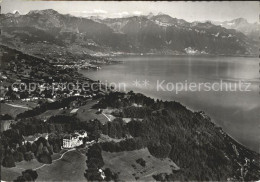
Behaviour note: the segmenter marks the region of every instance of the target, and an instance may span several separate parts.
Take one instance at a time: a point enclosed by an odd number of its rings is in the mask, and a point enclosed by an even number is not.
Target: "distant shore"
[[[202,112],[206,114],[207,116],[211,118],[211,122],[212,122],[216,125],[220,127],[223,127],[217,122],[215,121],[219,120],[215,117],[210,116],[212,115],[206,113],[206,112],[202,110],[198,110],[195,108],[193,108],[188,105],[184,105],[182,102],[175,99],[161,99],[160,97],[156,97],[156,96],[143,93],[142,94],[144,95],[152,98],[156,100],[157,99],[164,101],[175,101],[179,102],[185,107],[189,110],[193,112]],[[229,134],[228,134],[231,138],[241,145],[251,150],[259,153],[259,152],[253,149],[251,149],[255,147],[250,147],[245,144],[243,144]],[[134,55],[117,55],[116,57],[133,57],[137,56],[139,57],[141,55],[136,54]],[[191,55],[193,56],[200,57],[205,57],[203,56],[210,57],[218,57],[215,55]],[[152,56],[161,56],[159,55],[142,55],[147,57]],[[173,55],[176,56],[190,56],[188,55]],[[87,77],[87,71],[85,76],[81,73],[84,77]],[[226,132],[224,128],[223,130],[227,133],[227,130]],[[171,56],[169,55],[163,55],[166,56]],[[121,61],[117,62],[120,63],[121,63]],[[92,80],[94,79],[92,78],[91,78]],[[128,91],[130,91],[129,89]],[[120,92],[122,92],[121,90]],[[138,93],[137,91],[136,93]]]

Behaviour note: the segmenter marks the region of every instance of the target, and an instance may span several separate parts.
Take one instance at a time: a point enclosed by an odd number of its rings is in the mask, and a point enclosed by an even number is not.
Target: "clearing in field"
[[[25,111],[28,110],[35,108],[37,105],[37,103],[32,101],[27,102],[25,101],[16,100],[12,101],[6,101],[5,103],[1,103],[1,114],[8,114],[12,116],[13,117],[17,116],[16,115]]]
[[[110,168],[112,172],[118,173],[119,175],[119,180],[130,181],[138,180],[147,181],[154,181],[154,180],[152,176],[157,174],[164,173],[168,173],[168,174],[172,173],[172,170],[179,170],[179,168],[172,160],[168,158],[164,159],[160,159],[153,157],[150,153],[147,148],[142,149],[133,151],[115,152],[111,153],[102,151],[102,153],[103,159],[105,163],[104,168]],[[138,159],[142,159],[145,161],[145,165],[142,165],[137,162]]]
[[[7,114],[13,117],[14,118],[19,114],[24,112],[30,109],[28,106],[28,108],[24,106],[18,107],[21,105],[15,105],[7,103],[0,103],[1,113],[2,114]]]
[[[84,177],[84,173],[86,169],[86,156],[84,152],[80,152],[76,150],[74,150],[67,153],[59,160],[50,165],[47,165],[39,169],[37,169],[38,177],[36,181],[86,181],[86,178]]]
[[[47,176],[46,178],[46,174],[42,173],[42,171],[50,169],[55,168],[55,166],[60,165],[62,161],[58,161],[60,160],[66,159],[66,158],[69,153],[66,153],[62,158],[62,154],[66,152],[68,150],[63,150],[59,153],[56,153],[51,156],[52,158],[53,163],[51,164],[46,165],[42,163],[40,163],[35,159],[34,159],[30,161],[26,161],[16,162],[15,165],[17,166],[10,168],[8,168],[1,166],[1,180],[6,181],[11,181],[15,180],[18,176],[21,176],[23,170],[24,171],[27,169],[31,169],[35,170],[38,169],[37,172],[39,176],[37,177],[40,179],[45,179],[45,178],[49,179]],[[55,175],[55,171],[53,171],[51,172],[52,176],[51,175],[50,178],[53,177]],[[78,155],[78,153],[73,153],[75,154],[70,154],[71,155]],[[75,180],[76,178],[75,176],[71,176],[74,177]],[[83,164],[85,161],[84,159]],[[64,164],[67,165],[67,164],[68,163]],[[58,173],[57,176],[59,176]]]
[[[26,170],[27,169],[33,169],[43,165],[44,164],[40,163],[35,159],[34,159],[30,161],[23,161],[14,163],[17,165],[14,167],[10,168],[2,167],[1,165],[1,174],[2,180],[7,181],[12,181],[16,179],[17,177],[21,175],[22,171]]]
[[[109,121],[107,117],[100,113],[99,114],[97,109],[93,109],[92,106],[96,104],[98,102],[93,100],[91,101],[90,101],[85,105],[80,107],[77,111],[77,118],[78,118],[82,121],[87,121],[95,119],[97,119],[103,124],[107,123]]]
[[[59,109],[54,109],[52,110],[48,110],[41,114],[36,117],[39,119],[46,120],[50,118],[52,116],[63,114],[68,113],[68,112],[67,110]]]

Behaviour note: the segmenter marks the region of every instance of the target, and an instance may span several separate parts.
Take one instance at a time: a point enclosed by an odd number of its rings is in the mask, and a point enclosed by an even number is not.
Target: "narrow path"
[[[52,163],[53,163],[63,158],[64,155],[69,152],[76,150],[74,147],[73,149],[71,149],[63,153],[60,158],[53,160]],[[42,168],[43,167],[47,165],[52,165],[50,164],[43,164],[43,165],[33,169],[33,170],[37,170]]]
[[[32,109],[30,107],[19,105],[11,104],[7,103],[5,104],[13,107],[14,107],[26,109]]]
[[[102,112],[102,116],[103,115],[109,120],[107,121],[111,121],[111,120],[107,115]]]

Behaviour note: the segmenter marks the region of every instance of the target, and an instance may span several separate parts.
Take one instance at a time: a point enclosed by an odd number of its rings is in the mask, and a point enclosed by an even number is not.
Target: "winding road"
[[[74,147],[73,149],[71,149],[63,153],[60,157],[60,158],[53,160],[52,163],[57,162],[55,161],[61,160],[66,153],[76,150]],[[40,169],[45,166],[52,165],[50,164],[43,164],[43,165],[33,169],[33,170],[37,170]]]

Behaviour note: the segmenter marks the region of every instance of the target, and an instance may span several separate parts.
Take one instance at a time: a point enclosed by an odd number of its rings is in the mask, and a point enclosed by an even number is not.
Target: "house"
[[[78,108],[74,109],[72,109],[70,113],[73,114],[77,112],[78,110]]]
[[[100,173],[102,179],[104,180],[106,176],[105,175],[104,171],[101,169],[99,169],[99,173]]]
[[[87,132],[83,130],[79,131],[78,131],[73,134],[70,134],[64,137],[63,140],[63,148],[73,148],[79,146],[83,144],[83,138],[87,137]]]
[[[30,77],[31,72],[31,68],[27,68],[29,69],[24,69],[23,72],[23,76],[26,77]]]
[[[48,140],[48,133],[42,133],[44,134],[36,133],[38,134],[27,136],[23,136],[23,144],[27,143],[28,142],[32,144],[33,143],[39,139],[41,137],[46,138],[44,139]]]

